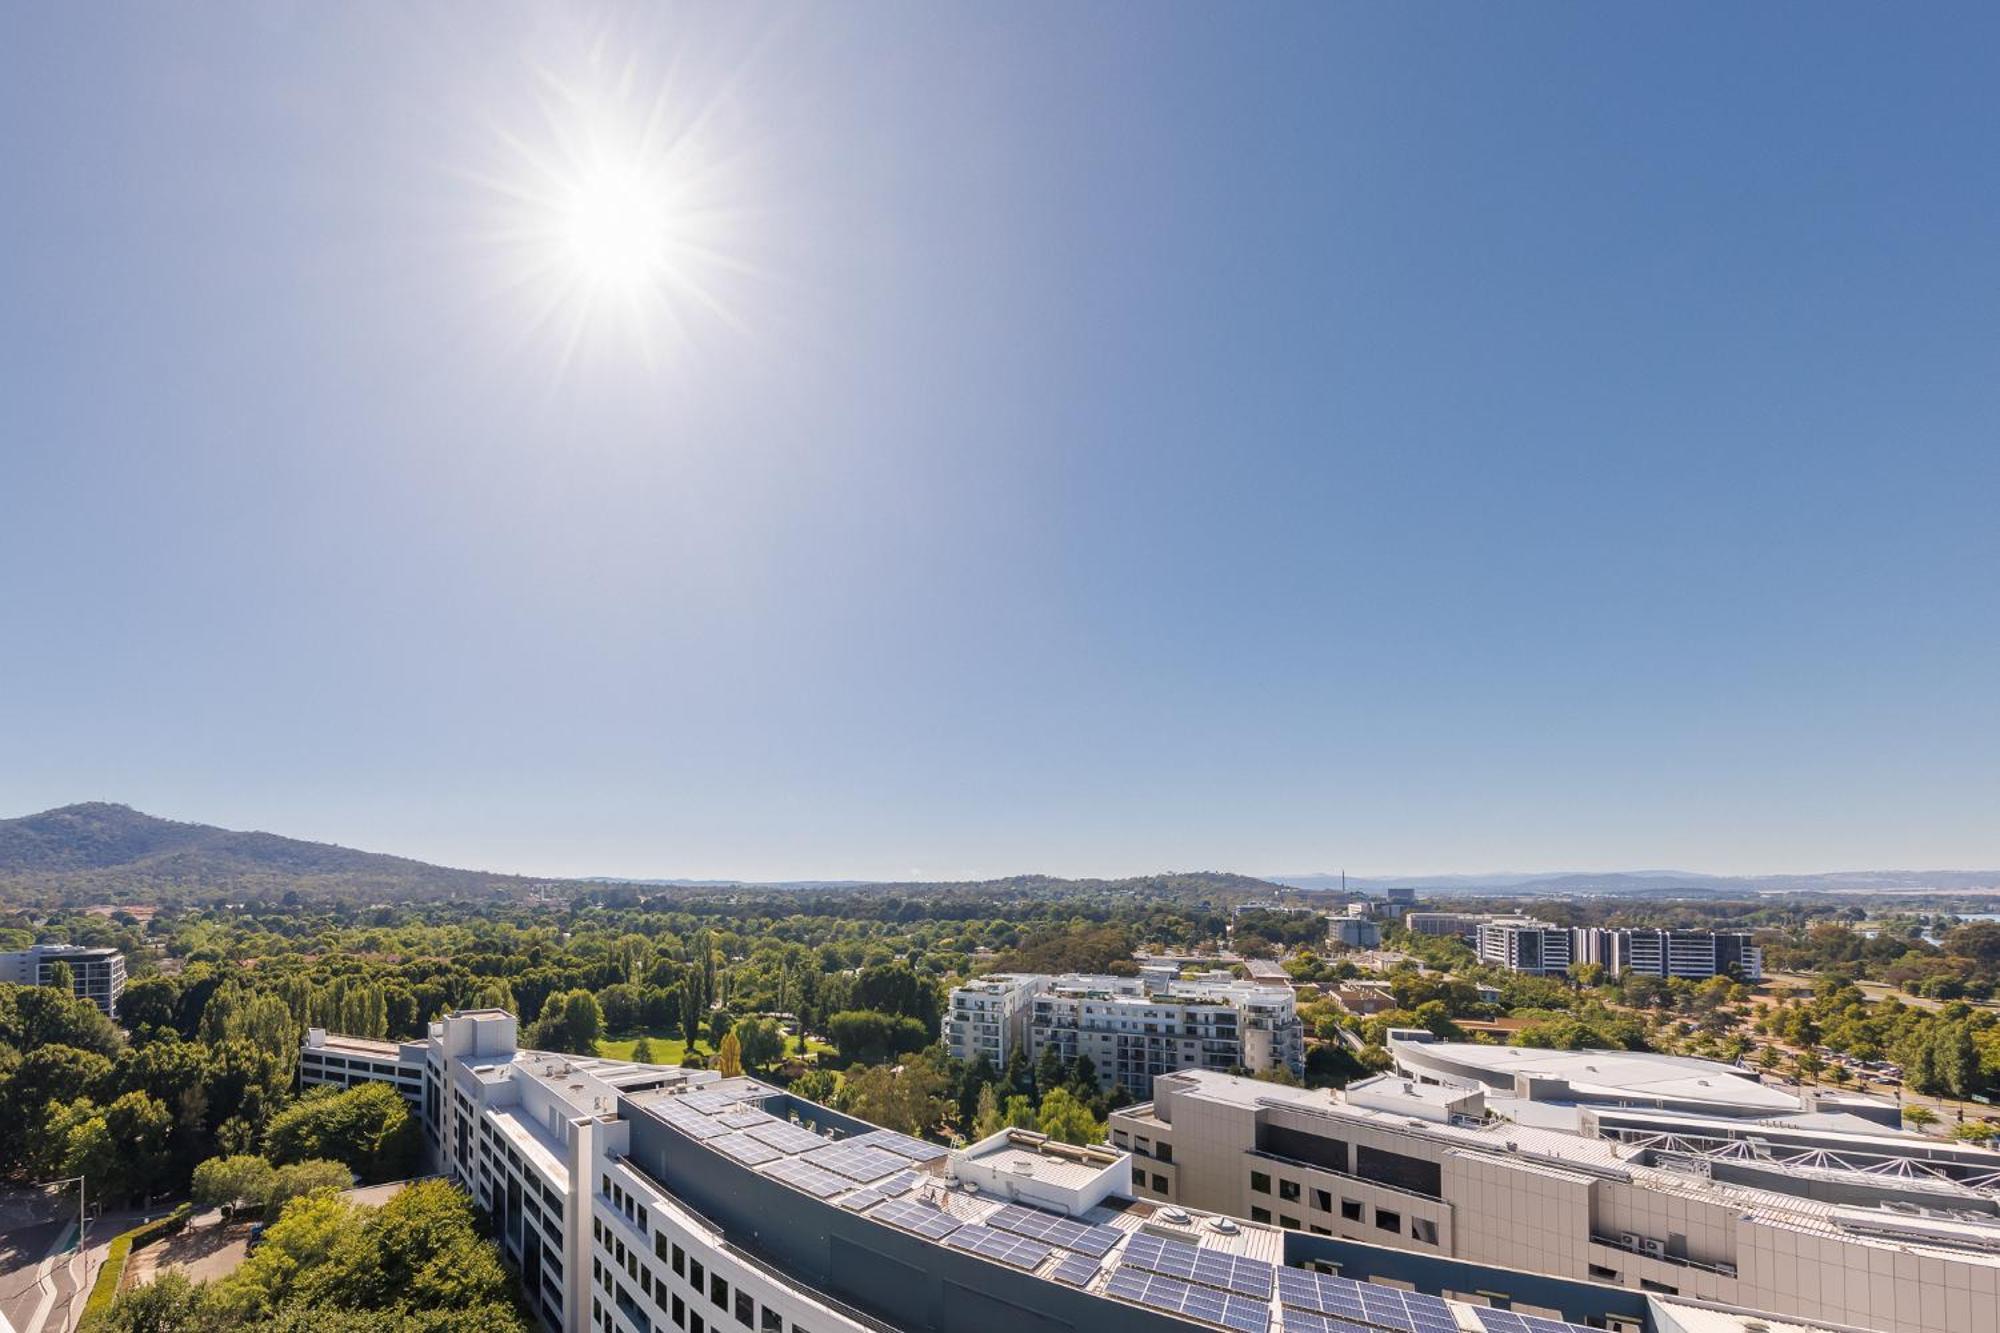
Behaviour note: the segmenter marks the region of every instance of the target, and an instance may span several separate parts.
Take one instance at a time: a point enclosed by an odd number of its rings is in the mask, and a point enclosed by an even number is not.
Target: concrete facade
[[[1196,1070],[1158,1079],[1153,1102],[1112,1113],[1112,1145],[1130,1151],[1138,1196],[1240,1215],[1287,1229],[1459,1260],[1897,1333],[2000,1333],[2000,1210],[1992,1172],[1895,1185],[1877,1173],[1711,1160],[1694,1151],[1661,1149],[1669,1134],[1716,1121],[1664,1111],[1619,1113],[1649,1119],[1645,1148],[1629,1125],[1617,1140],[1595,1137],[1592,1107],[1569,1108],[1578,1130],[1565,1132],[1487,1115],[1480,1089],[1429,1087],[1389,1074],[1337,1093],[1284,1088]],[[1945,1233],[1934,1219],[1947,1211],[1964,1233]],[[1903,1135],[1917,1162],[1929,1151],[1920,1139]],[[1822,1119],[1802,1112],[1800,1135],[1827,1133],[1804,1128]]]
[[[121,952],[113,948],[54,944],[39,944],[24,950],[0,953],[0,980],[25,985],[53,985],[55,966],[60,963],[69,967],[72,975],[72,991],[76,996],[92,1001],[109,1017],[116,1017],[118,1002],[126,986],[127,976],[125,960]]]

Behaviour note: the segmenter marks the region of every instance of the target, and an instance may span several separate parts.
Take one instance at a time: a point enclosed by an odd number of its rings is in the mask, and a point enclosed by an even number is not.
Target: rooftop
[[[1507,1082],[1521,1075],[1565,1080],[1577,1092],[1600,1097],[1633,1096],[1715,1105],[1736,1111],[1782,1115],[1803,1110],[1797,1096],[1759,1082],[1754,1076],[1719,1062],[1656,1053],[1615,1050],[1566,1051],[1470,1043],[1393,1041],[1392,1050],[1399,1060],[1407,1059],[1426,1066],[1438,1065]]]

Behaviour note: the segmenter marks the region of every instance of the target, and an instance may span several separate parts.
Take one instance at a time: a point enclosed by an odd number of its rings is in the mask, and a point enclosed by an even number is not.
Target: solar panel
[[[1481,1307],[1477,1307],[1476,1312],[1483,1328],[1490,1333],[1595,1333],[1587,1327],[1536,1315],[1523,1315],[1513,1311]]]
[[[726,1135],[708,1140],[708,1146],[752,1167],[785,1156],[778,1150],[744,1134],[737,1133]]]
[[[789,1155],[805,1153],[826,1146],[829,1140],[798,1125],[773,1119],[770,1123],[754,1125],[743,1131],[749,1135]]]
[[[852,1182],[795,1158],[775,1162],[764,1170],[763,1174],[778,1179],[821,1199],[826,1199],[852,1188]]]
[[[960,1226],[946,1238],[945,1245],[1024,1270],[1032,1270],[1045,1261],[1052,1252],[1051,1248],[1036,1241],[980,1224]]]
[[[1282,1327],[1289,1333],[1377,1333],[1366,1325],[1337,1317],[1288,1308],[1282,1314]]]
[[[878,1129],[843,1141],[854,1146],[871,1146],[893,1153],[910,1161],[929,1161],[947,1154],[949,1149],[939,1145],[931,1144],[891,1130]]]
[[[1086,1287],[1099,1270],[1099,1259],[1087,1254],[1070,1253],[1064,1255],[1047,1276],[1051,1279],[1071,1286]]]
[[[1270,1297],[1276,1270],[1273,1264],[1219,1250],[1201,1248],[1187,1242],[1140,1234],[1127,1241],[1122,1262],[1126,1265],[1263,1300]]]
[[[936,1208],[905,1199],[889,1199],[879,1204],[866,1215],[871,1218],[932,1239],[942,1239],[956,1231],[963,1225],[959,1220]]]
[[[885,1195],[895,1195],[904,1193],[916,1185],[923,1177],[916,1171],[904,1170],[886,1179],[875,1182],[870,1188]]]
[[[736,1095],[715,1091],[701,1091],[682,1095],[680,1099],[689,1107],[704,1114],[718,1114],[735,1108],[740,1098]]]
[[[1177,1314],[1241,1333],[1269,1333],[1269,1306],[1244,1297],[1212,1290],[1162,1274],[1122,1266],[1114,1271],[1105,1289],[1107,1294],[1151,1308]]]
[[[804,1155],[804,1159],[821,1167],[865,1184],[893,1175],[906,1168],[906,1159],[876,1147],[847,1144],[843,1143],[823,1147]]]
[[[1114,1247],[1123,1234],[1114,1228],[1082,1224],[1060,1215],[1036,1208],[1011,1204],[1001,1208],[986,1220],[988,1225],[1040,1240],[1052,1245],[1100,1258]]]
[[[727,1127],[696,1111],[667,1102],[659,1105],[656,1110],[660,1118],[679,1131],[699,1140],[706,1140],[726,1135],[731,1132]]]

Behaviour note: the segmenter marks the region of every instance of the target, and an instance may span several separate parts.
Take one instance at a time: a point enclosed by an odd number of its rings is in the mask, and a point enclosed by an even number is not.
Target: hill
[[[324,893],[366,900],[491,896],[526,890],[538,881],[433,865],[412,859],[279,836],[162,819],[119,804],[91,801],[0,822],[0,892],[9,898],[90,896],[103,901],[133,901],[225,890],[249,896],[283,892]]]

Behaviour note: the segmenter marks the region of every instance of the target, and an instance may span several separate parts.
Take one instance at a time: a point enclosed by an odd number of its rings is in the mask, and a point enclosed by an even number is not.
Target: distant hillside
[[[536,881],[432,865],[411,859],[278,836],[161,819],[120,804],[91,802],[0,821],[0,889],[13,891],[7,896],[86,893],[110,901],[133,901],[197,890],[241,890],[246,896],[274,892],[332,893],[364,901],[499,895],[525,889]]]
[[[1347,877],[1349,892],[1379,894],[1392,887],[1406,887],[1431,896],[1527,897],[1606,896],[1753,897],[1762,894],[1795,893],[1830,894],[2000,892],[2000,871],[1861,871],[1753,876],[1719,876],[1694,872],[1650,870],[1640,871],[1467,875],[1373,878]],[[1309,891],[1337,890],[1342,882],[1338,874],[1269,875],[1277,883]]]

